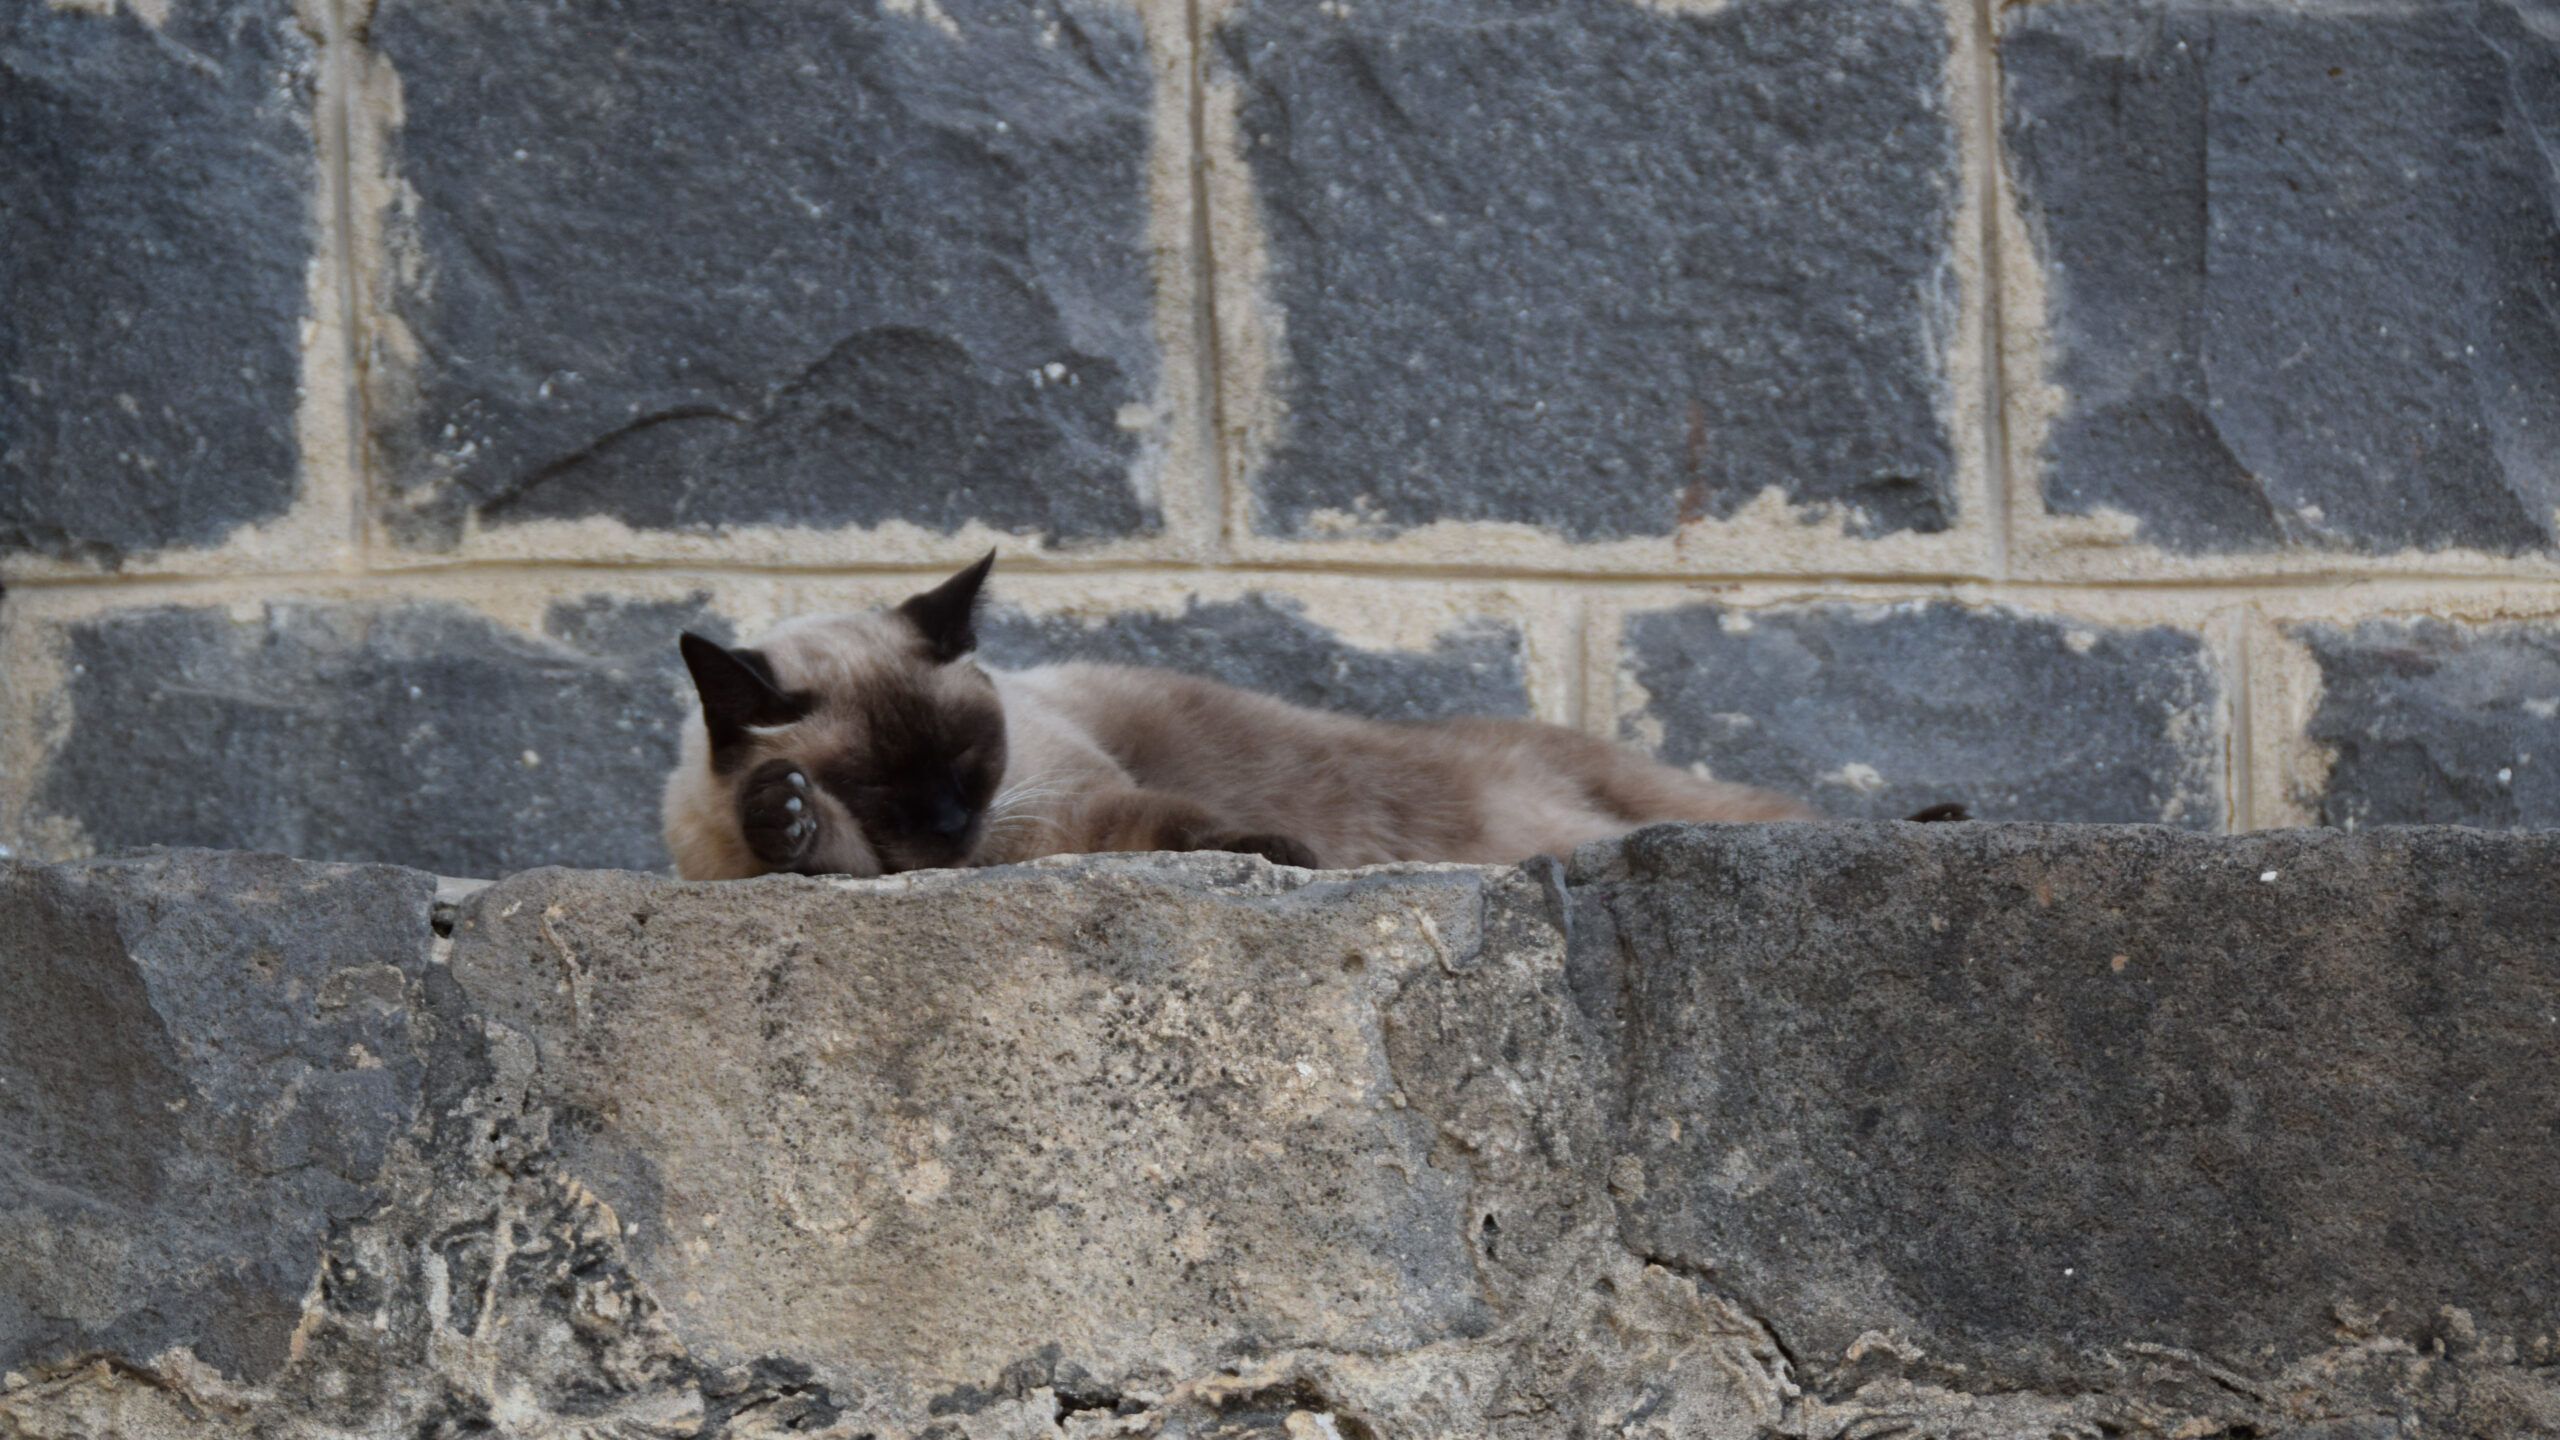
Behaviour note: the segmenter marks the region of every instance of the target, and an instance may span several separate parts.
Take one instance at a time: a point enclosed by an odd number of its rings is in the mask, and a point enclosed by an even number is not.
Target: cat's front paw
[[[818,827],[814,793],[806,773],[790,761],[772,761],[756,770],[741,791],[741,825],[746,843],[760,861],[777,868],[791,868],[814,848]]]
[[[1310,869],[1324,868],[1312,849],[1291,837],[1270,833],[1239,833],[1213,837],[1204,848],[1223,851],[1259,855],[1277,864]]]

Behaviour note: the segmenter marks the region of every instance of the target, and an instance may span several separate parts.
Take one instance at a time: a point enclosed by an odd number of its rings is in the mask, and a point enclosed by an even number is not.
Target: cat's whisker
[[[992,819],[1010,815],[1035,802],[1059,797],[1066,792],[1054,787],[1026,787],[1001,792],[990,802],[985,813]]]

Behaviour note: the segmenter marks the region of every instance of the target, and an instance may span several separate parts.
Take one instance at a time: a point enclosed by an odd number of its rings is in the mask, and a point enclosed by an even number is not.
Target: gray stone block
[[[799,0],[740,7],[648,0],[602,8],[516,5],[502,0],[385,0],[371,35],[402,81],[395,168],[418,197],[414,234],[426,279],[394,301],[422,356],[416,373],[381,378],[374,441],[388,473],[392,529],[410,545],[449,546],[463,523],[605,516],[645,529],[910,523],[945,531],[973,522],[1072,541],[1153,531],[1159,519],[1130,481],[1144,437],[1121,426],[1122,407],[1154,401],[1158,374],[1146,216],[1152,77],[1135,8],[1109,0],[955,0],[923,7]]]
[[[7,5],[0,18],[0,310],[0,549],[110,565],[129,551],[215,543],[236,527],[280,515],[298,493],[296,427],[316,163],[311,121],[316,58],[289,0],[191,0],[172,6]]]
[[[309,865],[266,856],[176,852],[47,868],[0,861],[0,1370],[31,1370],[104,1352],[143,1361],[178,1343],[231,1376],[262,1379],[284,1363],[330,1229],[383,1201],[379,1178],[393,1143],[419,1115],[428,1063],[412,1000],[429,959],[432,877],[382,868]]]
[[[1426,652],[1363,649],[1313,621],[1287,598],[1257,592],[1232,601],[1188,601],[1179,616],[1134,609],[1096,620],[995,609],[980,623],[981,653],[992,664],[1009,667],[1073,660],[1165,667],[1215,679],[1317,708],[1395,720],[1426,720],[1478,714],[1522,715],[1530,711],[1523,638],[1515,626],[1495,620],[1473,621],[1438,636]]]
[[[525,1036],[542,1059],[529,1099],[578,1121],[556,1130],[563,1170],[586,1181],[633,1230],[630,1261],[704,1367],[788,1359],[814,1392],[849,1410],[847,1433],[1034,1435],[1000,1420],[1045,1388],[1117,1396],[1295,1345],[1387,1355],[1480,1337],[1567,1235],[1599,1214],[1598,1071],[1566,987],[1552,900],[1539,885],[1467,871],[1361,875],[1308,885],[1241,856],[1190,856],[917,876],[923,890],[760,883],[680,887],[643,877],[547,872],[505,880],[470,902],[454,932],[453,973],[493,1025]],[[1447,1144],[1453,1134],[1501,1136],[1468,1153]],[[987,1246],[1020,1238],[992,1268]]]
[[[1623,739],[1652,740],[1664,760],[1800,796],[1830,815],[1894,819],[1941,802],[1963,802],[1978,818],[2163,823],[2213,829],[2225,821],[2218,670],[2197,635],[2169,627],[2119,628],[1932,601],[1876,606],[1828,603],[1762,610],[1705,604],[1630,615],[1622,637],[1621,673],[1641,689],[1642,707],[1620,717]]]
[[[2144,539],[2185,554],[2300,548],[2368,552],[2465,546],[2504,555],[2549,550],[2560,505],[2560,330],[2543,299],[2560,256],[2553,177],[2539,138],[2560,121],[2560,41],[2518,7],[2391,4],[2328,7],[2096,0],[2002,9],[2006,151],[2049,292],[2054,379],[2071,397],[2050,437],[2042,487],[2048,511],[2072,516],[2105,509],[2137,517]]]
[[[2560,626],[2545,622],[2474,626],[2433,619],[2370,620],[2351,627],[2317,624],[2293,627],[2291,636],[2311,650],[2322,689],[2306,737],[2335,757],[2321,793],[2301,797],[2326,825],[2440,823],[2495,828],[2560,828]]]
[[[2548,1183],[2559,1167],[2560,965],[2560,841],[2427,829],[2351,837],[2315,830],[2213,840],[2153,830],[2003,826],[1658,829],[1594,859],[1576,892],[1597,993],[1622,997],[1631,1145],[1643,1185],[1619,1190],[1630,1243],[1725,1288],[1766,1321],[1819,1386],[1845,1391],[1860,1377],[1851,1349],[1870,1330],[1893,1344],[1864,1347],[1868,1371],[1898,1347],[1911,1371],[1979,1389],[2119,1387],[2143,1365],[2222,1372],[2244,1387],[2359,1330],[2461,1348],[2473,1332],[2538,1337],[2560,1322],[2560,1215]]]
[[[152,844],[246,846],[326,859],[391,861],[455,875],[491,875],[543,863],[663,867],[657,802],[690,696],[673,640],[686,627],[725,637],[728,629],[698,605],[592,599],[553,606],[542,637],[527,637],[460,608],[428,602],[373,606],[275,602],[249,623],[218,609],[165,608],[82,621],[64,633],[69,733],[38,771],[33,810],[72,821],[101,850]]]
[[[868,1435],[938,1440],[1377,1436],[2542,1434],[2560,1411],[2560,1096],[2546,1080],[2560,1060],[2560,837],[2433,830],[2205,838],[2150,826],[1670,826],[1557,863],[1316,875],[1233,855],[1117,856],[855,883],[780,876],[721,886],[556,869],[511,877],[465,900],[435,944],[428,877],[225,856],[0,869],[0,1365],[0,1427],[10,1435]]]
[[[1430,0],[1387,7],[1251,0],[1220,31],[1222,72],[1241,87],[1244,149],[1268,235],[1270,297],[1285,325],[1280,385],[1288,416],[1254,481],[1254,525],[1272,535],[1306,535],[1327,510],[1387,532],[1443,519],[1529,522],[1580,541],[1670,534],[1683,522],[1727,516],[1771,487],[1798,505],[1834,505],[1858,534],[1946,530],[1957,508],[1940,349],[1958,314],[1949,254],[1959,182],[1956,139],[1943,90],[1950,40],[1940,6],[1890,0],[1755,0],[1707,11],[1559,0]]]

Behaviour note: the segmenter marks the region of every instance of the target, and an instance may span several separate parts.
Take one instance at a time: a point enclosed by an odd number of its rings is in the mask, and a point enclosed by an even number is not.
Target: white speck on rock
[[[1852,762],[1819,777],[1822,784],[1843,786],[1861,794],[1873,793],[1884,788],[1886,781],[1875,767],[1863,762]]]

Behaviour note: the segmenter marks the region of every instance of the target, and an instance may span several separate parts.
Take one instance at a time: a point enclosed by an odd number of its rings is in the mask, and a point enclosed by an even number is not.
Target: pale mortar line
[[[1028,556],[1003,556],[999,574],[1068,578],[1182,578],[1213,574],[1273,578],[1333,578],[1395,584],[1521,584],[1603,593],[1625,590],[1679,588],[1703,592],[1745,586],[1786,586],[1823,593],[1908,592],[1925,588],[2003,596],[2171,597],[2200,600],[2295,596],[2340,591],[2362,598],[2456,590],[2560,601],[2560,577],[2487,575],[2456,571],[2327,572],[2233,577],[2163,577],[2107,583],[2033,578],[1990,580],[1966,574],[1628,571],[1582,572],[1415,565],[1392,567],[1330,562],[1292,563],[1270,560],[1214,564],[1185,560],[1118,560],[1080,564]],[[588,577],[601,586],[619,577],[639,582],[677,576],[744,581],[808,579],[937,578],[950,574],[958,562],[787,564],[685,560],[637,561],[562,556],[533,559],[468,559],[432,565],[400,565],[361,572],[390,590],[407,580],[430,583],[461,577]],[[346,580],[351,571],[306,569],[285,571],[11,576],[8,589],[26,593],[118,587],[252,592],[267,587]]]
[[[370,438],[357,273],[357,234],[354,222],[355,68],[349,53],[356,41],[349,14],[350,0],[328,0],[332,31],[325,73],[336,92],[329,119],[335,148],[331,181],[335,185],[334,216],[342,358],[345,371],[345,423],[348,429],[346,461],[352,476],[350,527],[356,568],[371,569],[371,521],[375,498],[370,465]]]
[[[1565,590],[1572,634],[1566,682],[1567,723],[1580,732],[1594,733],[1590,704],[1590,667],[1593,662],[1594,648],[1590,630],[1593,622],[1591,597],[1587,587],[1567,586]]]
[[[1977,0],[1973,7],[1974,95],[1977,159],[1977,253],[1981,291],[1978,344],[1982,345],[1984,402],[1982,428],[1986,487],[1992,509],[1992,568],[1997,579],[2011,578],[2012,498],[2008,459],[2004,326],[2001,301],[2006,281],[2006,258],[1999,240],[2001,207],[2006,203],[2000,133],[2001,104],[1995,0]]]
[[[2229,684],[2233,687],[2232,730],[2226,767],[2226,783],[2234,787],[2227,802],[2231,833],[2245,833],[2259,829],[2256,813],[2255,768],[2256,693],[2251,674],[2251,632],[2260,617],[2244,607],[2227,618],[2230,627]]]
[[[1196,418],[1206,431],[1202,462],[1211,497],[1212,563],[1230,562],[1234,549],[1228,489],[1225,407],[1216,268],[1210,214],[1206,109],[1206,32],[1202,0],[1184,0],[1188,51],[1186,58],[1191,218],[1195,367],[1201,414]]]

